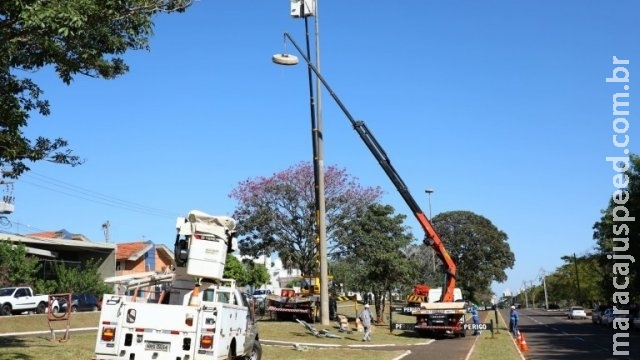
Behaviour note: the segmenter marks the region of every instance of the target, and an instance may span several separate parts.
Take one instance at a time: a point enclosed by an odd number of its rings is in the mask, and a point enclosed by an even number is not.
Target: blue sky
[[[604,157],[623,155],[612,143],[612,96],[622,85],[604,82],[613,73],[612,56],[630,60],[629,71],[635,74],[640,55],[638,44],[640,5],[631,1],[606,2],[424,1],[319,1],[321,72],[355,118],[365,120],[426,214],[429,210],[425,189],[433,187],[432,213],[466,209],[486,217],[507,234],[516,262],[506,283],[493,286],[496,292],[519,289],[524,281],[536,281],[541,268],[549,272],[562,264],[561,255],[583,254],[593,248],[592,227],[614,190],[611,165]],[[227,195],[241,180],[275,173],[301,161],[311,160],[310,125],[306,67],[279,67],[271,63],[271,55],[294,48],[289,44],[284,49],[283,32],[288,32],[303,46],[305,21],[289,17],[289,1],[224,1],[201,0],[184,14],[158,15],[150,52],[131,52],[125,57],[132,70],[121,78],[109,81],[79,77],[67,87],[48,70],[33,74],[50,101],[52,114],[45,118],[33,116],[25,134],[66,138],[87,163],[74,169],[40,162],[32,166],[33,172],[15,183],[16,211],[11,216],[14,233],[64,229],[104,242],[102,224],[109,220],[113,243],[148,239],[169,245],[173,243],[175,216],[197,209],[216,214],[232,214],[235,204]],[[383,186],[385,201],[407,215],[418,239],[424,236],[405,203],[326,91],[323,96],[325,164],[341,166],[367,186]],[[633,123],[628,133],[633,153],[637,132]],[[634,123],[636,105],[631,94],[629,122]]]

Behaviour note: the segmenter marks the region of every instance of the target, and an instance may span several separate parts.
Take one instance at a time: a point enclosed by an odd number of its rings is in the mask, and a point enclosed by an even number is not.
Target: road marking
[[[560,330],[554,327],[551,327],[551,330],[555,331],[559,331]]]
[[[412,352],[409,350],[406,351],[406,352],[391,360],[399,360],[411,354]]]

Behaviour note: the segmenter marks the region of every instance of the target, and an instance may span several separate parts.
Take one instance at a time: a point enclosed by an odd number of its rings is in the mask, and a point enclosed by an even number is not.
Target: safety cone
[[[520,346],[520,350],[523,351],[528,351],[529,349],[527,344],[526,341],[525,337],[523,333],[520,333],[521,339]]]
[[[195,285],[194,289],[191,296],[189,303],[189,306],[200,306],[199,294],[199,290],[200,286],[199,285]]]
[[[520,346],[522,341],[522,336],[520,332],[516,330],[517,335],[516,338],[517,345]]]

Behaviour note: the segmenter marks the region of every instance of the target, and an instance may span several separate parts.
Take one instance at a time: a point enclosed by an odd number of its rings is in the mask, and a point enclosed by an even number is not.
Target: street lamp
[[[429,208],[429,221],[432,221],[432,211],[431,200],[431,196],[435,189],[429,188],[424,191],[428,194]],[[435,273],[436,269],[436,256],[435,251],[436,250],[432,249],[432,260],[433,270]]]

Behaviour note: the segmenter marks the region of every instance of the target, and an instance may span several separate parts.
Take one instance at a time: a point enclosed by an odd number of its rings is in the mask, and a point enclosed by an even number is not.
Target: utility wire
[[[29,172],[17,181],[20,182],[72,197],[133,212],[165,218],[174,217],[177,215],[171,211],[150,207],[125,200],[84,188],[40,174]],[[45,183],[45,185],[24,180],[24,177],[30,177],[31,179]]]

